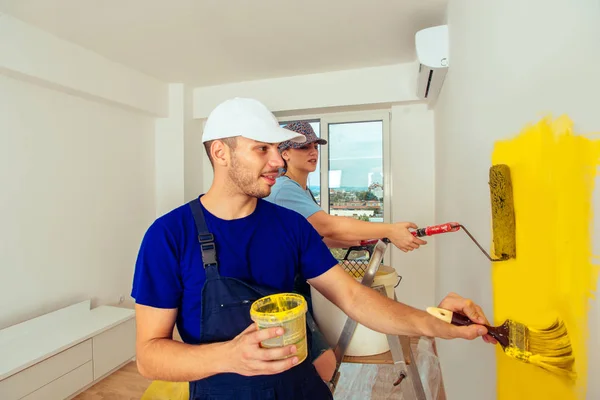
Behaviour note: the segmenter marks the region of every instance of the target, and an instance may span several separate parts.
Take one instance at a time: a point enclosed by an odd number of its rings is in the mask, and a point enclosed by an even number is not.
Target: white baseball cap
[[[242,136],[246,138],[266,143],[279,143],[287,141],[302,143],[306,141],[306,136],[280,127],[279,123],[274,115],[269,111],[265,105],[255,99],[243,98],[233,98],[223,102],[211,111],[205,124],[203,132],[203,143],[208,141],[238,136]]]

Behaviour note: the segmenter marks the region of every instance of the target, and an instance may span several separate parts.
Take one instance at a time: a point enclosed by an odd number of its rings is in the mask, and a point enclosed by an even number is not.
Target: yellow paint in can
[[[303,296],[292,293],[281,293],[267,296],[257,300],[252,304],[250,312],[252,320],[256,322],[259,329],[263,329],[275,327],[283,327],[284,331],[284,335],[273,338],[261,342],[262,347],[266,348],[281,347],[291,345],[296,345],[297,353],[286,357],[298,356],[298,364],[302,362],[307,358],[306,313],[308,308],[307,303]]]

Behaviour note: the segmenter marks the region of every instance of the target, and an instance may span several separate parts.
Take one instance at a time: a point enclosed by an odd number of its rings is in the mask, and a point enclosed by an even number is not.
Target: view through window
[[[329,124],[329,213],[333,215],[349,216],[366,221],[377,222],[383,222],[383,198],[384,194],[383,181],[383,148],[382,121],[374,121],[370,122],[360,122]]]
[[[350,217],[365,221],[376,222],[384,222],[383,151],[383,125],[382,121],[334,123],[328,125],[329,214]],[[366,252],[354,252],[348,255],[350,259],[365,259]],[[338,259],[342,259],[347,250],[337,249],[331,249],[333,255]]]

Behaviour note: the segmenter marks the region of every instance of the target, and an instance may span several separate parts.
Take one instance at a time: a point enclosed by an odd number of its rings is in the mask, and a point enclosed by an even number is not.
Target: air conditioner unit
[[[415,42],[417,58],[419,63],[419,67],[417,87],[417,96],[421,99],[427,99],[430,104],[434,102],[439,94],[447,72],[449,64],[448,57],[448,29],[447,25],[441,25],[418,31],[415,36]]]

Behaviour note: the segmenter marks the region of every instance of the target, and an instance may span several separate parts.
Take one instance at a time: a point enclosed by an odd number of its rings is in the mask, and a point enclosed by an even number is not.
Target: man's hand
[[[420,245],[424,245],[428,243],[423,240],[412,235],[412,234],[409,230],[409,228],[417,229],[418,227],[414,223],[408,222],[400,222],[392,224],[388,238],[395,246],[404,252],[411,251],[420,247]]]
[[[455,293],[450,293],[441,301],[438,307],[465,315],[475,323],[480,325],[473,325],[466,327],[457,327],[456,331],[459,335],[458,337],[472,340],[484,333],[487,333],[487,329],[483,325],[490,325],[483,311],[479,305],[475,304],[472,300],[464,298]],[[498,342],[488,334],[484,334],[482,339],[487,343],[495,344]]]
[[[283,372],[291,368],[299,362],[296,356],[281,360],[281,358],[289,356],[296,353],[297,349],[295,345],[267,349],[260,346],[261,342],[268,339],[283,335],[284,331],[282,327],[277,327],[258,330],[256,324],[252,324],[245,330],[227,344],[228,372],[233,372],[244,376],[263,375],[269,375]]]

